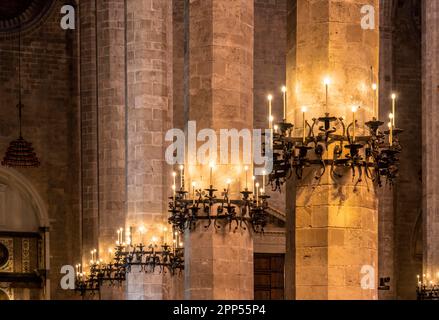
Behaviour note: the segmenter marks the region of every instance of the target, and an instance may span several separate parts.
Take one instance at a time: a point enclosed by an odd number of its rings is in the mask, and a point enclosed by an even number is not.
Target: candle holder
[[[234,232],[240,228],[244,230],[251,228],[254,232],[260,233],[264,233],[264,228],[268,222],[268,214],[266,211],[268,208],[268,196],[264,194],[260,195],[248,190],[247,188],[240,192],[242,198],[238,199],[233,199],[230,195],[229,189],[224,189],[221,197],[217,197],[218,190],[212,184],[209,188],[202,190],[196,190],[196,199],[187,199],[187,192],[178,193],[176,198],[170,196],[169,209],[170,216],[168,222],[172,225],[174,229],[181,233],[187,230],[195,230],[199,221],[205,221],[204,229],[208,229],[213,225],[217,230],[228,227],[230,231]]]
[[[342,178],[345,173],[345,169],[350,168],[351,174],[356,183],[361,182],[365,172],[366,177],[381,187],[383,179],[391,186],[398,175],[399,161],[397,156],[402,150],[399,140],[399,135],[404,131],[396,128],[386,131],[379,130],[384,123],[375,118],[367,122],[363,126],[354,118],[352,122],[346,125],[345,120],[326,113],[322,117],[314,118],[310,126],[307,122],[302,136],[294,136],[292,132],[293,124],[288,124],[284,122],[277,124],[278,132],[273,135],[273,170],[268,178],[273,190],[280,190],[281,186],[290,178],[293,172],[299,180],[303,178],[304,170],[308,168],[315,168],[315,179],[320,180],[329,166],[330,175],[334,180]]]
[[[181,274],[184,268],[184,249],[180,247],[172,246],[165,243],[161,245],[153,243],[147,246],[143,244],[119,244],[119,239],[109,264],[98,261],[91,261],[88,272],[84,273],[81,269],[77,269],[75,284],[75,291],[79,292],[81,296],[85,297],[88,294],[92,296],[100,292],[102,285],[113,286],[121,286],[129,273],[133,272],[133,267],[139,267],[139,272],[148,273],[152,273],[156,272],[163,273],[169,273],[173,276],[177,274]]]
[[[417,300],[439,300],[439,285],[434,284],[430,284],[420,283],[417,287]]]

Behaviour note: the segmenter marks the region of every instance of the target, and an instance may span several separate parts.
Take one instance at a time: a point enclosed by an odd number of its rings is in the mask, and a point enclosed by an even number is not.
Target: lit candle
[[[374,117],[378,118],[378,110],[377,106],[378,106],[377,100],[378,92],[378,85],[375,83],[372,84],[373,100],[373,111]]]
[[[329,77],[325,77],[324,81],[325,89],[325,103],[326,111],[328,110],[329,96],[329,86],[331,83],[331,79]]]
[[[212,161],[210,164],[210,186],[214,185],[212,184],[213,172],[214,164]]]
[[[303,118],[302,120],[303,124],[303,142],[305,145],[306,141],[306,115],[307,109],[304,105],[302,108],[302,112]]]
[[[256,193],[256,202],[258,205],[259,199],[259,185],[260,187],[259,183],[256,183],[256,191],[255,189]]]
[[[278,125],[274,125],[274,132],[277,133],[278,133],[278,127],[279,129]]]
[[[173,179],[173,186],[176,186],[176,177],[177,173],[175,171],[172,173]]]
[[[245,171],[245,180],[246,182],[245,187],[247,191],[248,189],[248,173],[249,167],[247,166],[244,167]]]
[[[264,170],[263,170],[262,174],[263,173],[262,177],[263,179],[262,188],[263,192],[261,192],[261,195],[265,193],[265,185],[266,171]]]
[[[227,196],[228,202],[230,205],[230,189],[231,179],[227,179]]]
[[[284,86],[282,87],[283,99],[283,119],[286,123],[287,115],[287,95],[286,97],[287,90],[286,86]]]
[[[355,143],[356,137],[356,113],[358,109],[356,106],[354,106],[352,107],[353,121],[353,143]]]
[[[181,190],[184,190],[184,166],[182,165],[180,165],[180,186]]]
[[[116,242],[117,247],[120,243],[120,230],[117,230],[117,238],[118,240]]]
[[[389,144],[391,148],[393,145],[393,127],[392,122],[390,122],[388,123],[389,131]]]
[[[253,195],[254,197],[256,193],[255,192],[255,183],[256,177],[254,176],[252,176],[252,187],[253,191],[252,189]]]
[[[195,205],[195,194],[196,182],[194,182],[196,181],[192,182],[192,186],[193,200],[193,205]]]
[[[167,227],[163,227],[163,237],[165,246],[167,243],[167,239],[168,241],[167,236],[167,231],[168,231]]]
[[[270,93],[270,95],[268,95],[269,112],[269,129],[272,129],[272,103],[273,97]]]
[[[175,203],[176,197],[176,185],[174,185],[176,184],[172,185],[173,195],[173,200]]]
[[[395,93],[393,93],[391,97],[392,99],[392,111],[393,119],[392,123],[393,127],[396,127],[396,119],[395,121],[396,115],[396,99],[397,97]]]

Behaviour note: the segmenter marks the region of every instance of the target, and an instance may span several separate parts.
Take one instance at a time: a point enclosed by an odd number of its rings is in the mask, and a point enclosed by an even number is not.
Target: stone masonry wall
[[[62,30],[60,26],[60,8],[63,1],[56,1],[42,22],[22,32],[22,48],[23,110],[23,135],[26,140],[32,142],[41,161],[41,167],[34,169],[18,169],[35,187],[47,206],[50,222],[50,263],[51,299],[76,298],[75,294],[62,290],[59,283],[61,276],[60,272],[61,266],[79,261],[79,248],[80,244],[79,221],[80,208],[79,204],[80,188],[79,183],[80,179],[79,170],[80,159],[78,110],[77,61],[76,32]],[[0,115],[0,157],[2,158],[10,141],[18,138],[17,104],[18,100],[18,42],[17,33],[3,35],[0,30]]]

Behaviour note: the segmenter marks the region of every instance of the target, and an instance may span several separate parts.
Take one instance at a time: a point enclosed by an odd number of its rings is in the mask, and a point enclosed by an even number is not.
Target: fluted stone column
[[[439,146],[437,118],[439,99],[439,2],[432,0],[425,0],[423,9],[424,15],[423,36],[423,70],[424,78],[423,107],[423,212],[424,234],[424,242],[423,263],[424,273],[436,279],[439,268],[439,169],[438,154]]]
[[[232,128],[241,129],[253,129],[253,0],[192,0],[190,4],[189,12],[190,18],[189,23],[190,95],[189,120],[196,120],[198,129],[211,128],[215,130]],[[227,228],[218,230],[212,225],[209,229],[205,229],[206,221],[198,224],[197,229],[185,234],[185,299],[253,299],[253,239],[249,230],[239,230],[235,233]],[[239,197],[238,190],[239,175],[236,166],[220,165],[214,172],[213,183],[219,190],[216,195],[221,197],[221,191],[226,185],[227,176],[234,180],[231,189],[233,198]],[[209,179],[208,166],[188,167],[189,182],[194,179],[200,182],[200,174],[203,178],[204,188],[208,187]]]
[[[308,120],[323,116],[325,112],[325,91],[323,80],[327,75],[330,79],[328,113],[338,117],[344,116],[347,122],[352,120],[351,109],[353,105],[361,106],[356,119],[362,124],[373,117],[372,93],[369,87],[371,65],[375,71],[374,77],[377,78],[379,47],[379,1],[372,0],[360,2],[352,0],[342,1],[325,0],[319,1],[299,0],[293,17],[297,22],[294,30],[289,30],[291,40],[287,62],[287,80],[290,90],[290,101],[295,101],[288,115],[289,120],[297,124],[301,123],[301,106],[307,106],[309,110],[307,116]],[[296,299],[377,299],[376,283],[372,283],[374,289],[363,289],[360,284],[363,276],[361,272],[364,266],[373,267],[375,278],[378,274],[378,232],[377,197],[373,184],[364,177],[362,182],[357,183],[357,176],[353,179],[350,171],[346,170],[342,179],[333,180],[329,174],[330,169],[328,166],[325,175],[318,181],[314,179],[315,169],[306,169],[302,180],[296,181],[295,222],[296,226],[295,245]],[[375,30],[362,30],[361,25],[361,7],[366,4],[374,5],[376,12]],[[356,132],[360,135],[366,132],[363,127]]]

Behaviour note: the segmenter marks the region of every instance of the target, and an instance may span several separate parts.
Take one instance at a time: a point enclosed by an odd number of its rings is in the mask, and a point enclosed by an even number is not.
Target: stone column
[[[88,261],[90,246],[98,246],[100,258],[106,260],[110,257],[107,250],[114,247],[117,229],[121,227],[134,227],[132,237],[134,243],[150,241],[153,236],[161,237],[163,228],[167,223],[167,192],[165,186],[170,175],[170,170],[164,160],[165,150],[164,139],[165,133],[172,125],[172,15],[171,2],[158,0],[112,0],[108,1],[81,1],[81,8],[84,14],[82,22],[82,82],[83,150],[87,157],[83,158],[85,215],[84,246],[84,255]],[[126,289],[105,288],[102,293],[102,299],[164,299],[165,285],[163,275],[138,273],[134,270],[128,277]],[[149,233],[140,238],[137,228],[143,224]]]
[[[165,162],[164,136],[172,123],[172,1],[131,0],[126,2],[127,26],[126,42],[127,68],[127,171],[128,213],[126,226],[133,226],[138,227],[143,225],[149,230],[144,238],[137,237],[138,233],[135,228],[132,236],[134,243],[138,243],[142,240],[150,241],[153,236],[162,237],[162,227],[167,227],[166,215],[167,207],[168,180],[171,174],[171,169]],[[168,284],[163,273],[153,273],[143,274],[135,271],[128,275],[127,286],[127,298],[137,300],[166,298],[168,290]]]
[[[379,192],[379,274],[378,278],[390,277],[391,282],[388,284],[391,290],[379,291],[379,300],[395,299],[396,285],[394,262],[395,261],[394,224],[394,189],[390,186],[386,185],[383,192]],[[393,66],[392,53],[393,49],[392,34],[393,28],[392,24],[393,12],[393,0],[380,0],[380,74],[379,78],[380,102],[380,106],[386,106],[380,109],[380,119],[387,119],[389,111],[386,105],[388,105],[388,100],[392,93],[393,79]]]
[[[376,283],[372,283],[373,289],[361,289],[362,266],[369,266],[368,271],[373,267],[375,280],[378,274],[378,231],[377,198],[373,184],[364,177],[362,182],[358,183],[356,177],[352,179],[351,171],[345,170],[343,178],[334,181],[329,175],[330,168],[326,168],[326,174],[318,181],[314,179],[315,169],[305,169],[303,180],[296,181],[296,201],[295,205],[296,225],[295,247],[296,251],[296,299],[377,299]],[[297,2],[295,39],[288,61],[287,83],[290,87],[291,101],[295,101],[288,115],[290,122],[301,124],[301,106],[307,106],[309,111],[307,115],[308,120],[323,116],[325,112],[325,88],[323,82],[324,77],[330,77],[329,98],[327,111],[332,115],[352,121],[351,109],[353,105],[362,106],[357,113],[357,119],[362,125],[373,117],[372,91],[370,89],[370,71],[371,65],[375,71],[374,76],[377,80],[379,45],[379,5],[377,0],[371,0],[360,3],[354,0],[340,1],[327,0],[321,1],[302,0]],[[375,30],[363,30],[361,26],[361,7],[366,4],[375,6]],[[357,133],[361,135],[366,132],[362,126]]]
[[[439,2],[432,0],[425,0],[423,10],[424,23],[423,28],[423,72],[424,78],[423,107],[423,206],[424,242],[423,263],[424,273],[436,278],[439,268],[439,165],[437,153],[439,149],[439,145],[437,121],[437,116],[439,101],[439,63],[438,59],[439,53]]]
[[[80,21],[80,77],[81,121],[81,151],[82,189],[82,245],[83,263],[90,259],[87,253],[98,246],[98,173],[97,166],[98,162],[97,137],[97,82],[96,78],[97,72],[96,35],[95,22],[96,20],[95,1],[81,1],[79,9]]]
[[[190,97],[189,120],[196,120],[198,129],[211,128],[219,133],[219,129],[253,129],[253,0],[195,0],[190,2],[189,14],[190,18],[189,48],[190,70]],[[239,230],[235,233],[227,229],[215,230],[213,224],[209,229],[204,229],[205,221],[198,225],[196,230],[185,235],[185,299],[253,299],[253,239],[249,230]],[[233,179],[232,196],[239,197],[238,190],[239,174],[235,165],[221,165],[216,168],[212,183],[220,190],[225,187],[227,177]],[[188,168],[189,180],[201,180],[200,175],[204,176],[204,189],[209,186],[209,166],[195,168]],[[221,190],[216,194],[220,196]]]

